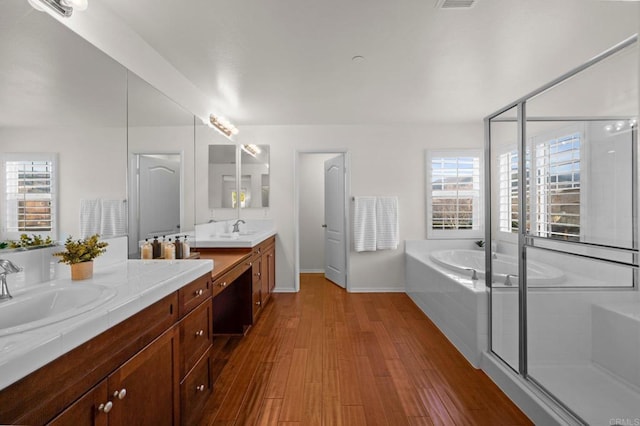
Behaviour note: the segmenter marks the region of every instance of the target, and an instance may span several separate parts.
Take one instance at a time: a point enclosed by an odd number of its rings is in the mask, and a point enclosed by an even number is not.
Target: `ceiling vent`
[[[436,8],[443,9],[457,9],[470,8],[474,6],[477,0],[436,0]]]

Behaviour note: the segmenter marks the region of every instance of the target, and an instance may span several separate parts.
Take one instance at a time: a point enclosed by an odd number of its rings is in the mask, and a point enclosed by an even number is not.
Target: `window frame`
[[[426,170],[425,182],[426,192],[426,235],[428,239],[477,239],[484,238],[484,158],[482,149],[456,149],[452,150],[426,150],[425,154]],[[478,159],[478,174],[477,189],[469,190],[476,192],[473,196],[472,223],[472,229],[433,229],[433,193],[432,182],[433,172],[432,161],[436,158],[466,158],[471,157]]]
[[[57,240],[58,220],[58,157],[57,153],[2,153],[0,156],[0,183],[2,190],[2,195],[0,198],[0,239],[5,240],[18,240],[21,234],[34,235],[40,235],[44,237],[50,237],[54,240]],[[16,161],[27,162],[33,161],[44,162],[50,162],[52,166],[51,176],[50,191],[51,196],[50,203],[51,227],[51,231],[12,231],[8,229],[9,227],[7,211],[8,205],[7,194],[7,163]]]

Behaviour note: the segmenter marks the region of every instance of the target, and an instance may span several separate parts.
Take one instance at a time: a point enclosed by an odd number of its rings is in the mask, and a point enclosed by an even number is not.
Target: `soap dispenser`
[[[172,243],[172,239],[170,237],[168,241],[165,245],[164,252],[164,259],[169,260],[174,260],[176,257],[175,245]]]
[[[153,257],[153,248],[151,243],[149,243],[148,239],[145,239],[145,241],[142,245],[141,250],[141,259],[148,260],[152,259]]]
[[[154,259],[162,257],[162,248],[161,244],[158,240],[158,236],[154,236],[154,238],[152,244],[152,249],[153,257]]]
[[[183,244],[180,240],[180,236],[176,236],[175,243],[175,258],[178,259],[182,259],[183,257]]]
[[[187,259],[189,258],[191,254],[190,251],[190,246],[187,241],[187,235],[185,235],[184,238],[182,245],[183,247],[183,258]]]

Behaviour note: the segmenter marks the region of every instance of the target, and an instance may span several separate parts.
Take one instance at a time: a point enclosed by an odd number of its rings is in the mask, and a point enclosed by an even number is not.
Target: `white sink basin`
[[[105,303],[116,295],[116,290],[101,285],[91,284],[73,284],[31,289],[16,295],[9,301],[0,302],[0,337],[41,327],[81,314]]]

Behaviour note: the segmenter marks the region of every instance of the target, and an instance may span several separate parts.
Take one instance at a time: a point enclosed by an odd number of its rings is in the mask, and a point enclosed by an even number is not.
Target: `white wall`
[[[77,238],[79,234],[80,201],[84,199],[127,199],[126,177],[127,173],[126,166],[127,160],[126,128],[122,127],[76,127],[44,128],[0,128],[0,140],[2,140],[2,151],[6,153],[43,152],[58,152],[58,240],[64,240],[69,234]]]
[[[239,143],[269,144],[271,148],[270,205],[268,209],[241,210],[242,218],[273,218],[278,233],[277,246],[277,290],[291,292],[294,288],[294,160],[297,150],[337,150],[348,149],[351,154],[352,195],[394,195],[399,197],[400,217],[400,240],[425,238],[424,153],[425,148],[477,148],[483,145],[482,123],[479,117],[478,123],[380,126],[375,125],[331,126],[243,126],[238,138]],[[215,111],[215,102],[204,97],[201,92],[115,15],[99,2],[93,2],[85,12],[76,14],[70,19],[60,21],[199,117],[205,117],[211,111]],[[350,288],[354,291],[404,291],[403,249],[402,244],[397,250],[367,253],[350,253]],[[209,210],[207,204],[207,188],[199,179],[207,177],[206,164],[208,156],[199,154],[203,148],[199,141],[196,146],[196,224],[208,220],[212,214],[223,215]]]
[[[300,246],[300,272],[323,272],[325,265],[324,243],[325,229],[320,226],[324,223],[324,162],[337,154],[327,154],[307,153],[300,156],[299,168],[300,188],[299,200]]]
[[[351,195],[393,195],[399,197],[400,240],[425,238],[425,174],[424,153],[426,148],[475,148],[483,146],[483,128],[480,122],[469,124],[443,124],[404,126],[245,126],[239,136],[239,142],[269,144],[271,151],[271,204],[268,213],[273,220],[278,233],[277,246],[277,289],[281,291],[292,291],[294,287],[294,163],[298,151],[313,150],[337,151],[348,150],[351,156]],[[402,242],[397,250],[359,253],[350,250],[350,291],[404,291],[404,267],[403,246]],[[264,214],[262,210],[255,211],[241,210],[242,218],[261,218]]]

